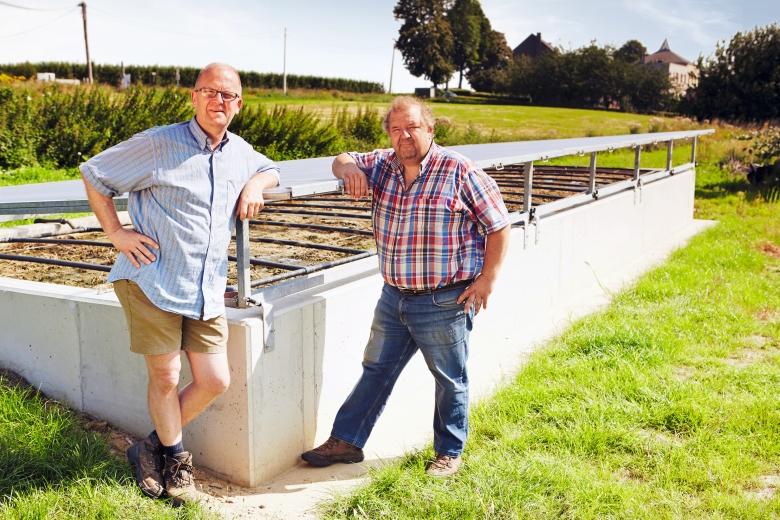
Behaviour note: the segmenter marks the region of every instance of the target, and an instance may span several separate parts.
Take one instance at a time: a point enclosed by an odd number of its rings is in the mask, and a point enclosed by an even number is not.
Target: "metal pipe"
[[[109,272],[111,267],[98,264],[66,261],[62,260],[46,258],[26,256],[20,255],[0,254],[0,260],[6,260],[27,262],[61,266],[78,268],[82,269]]]
[[[376,254],[367,252],[362,254],[352,256],[342,259],[306,267],[300,268],[295,271],[257,280],[252,283],[252,287],[256,287],[260,285],[271,283],[291,278],[305,274],[309,274],[340,265],[365,258],[376,255]]]
[[[588,188],[587,193],[591,194],[595,197],[597,193],[596,186],[596,160],[597,152],[593,152],[590,154],[589,175],[589,184]]]
[[[80,245],[106,247],[114,247],[111,242],[73,239],[60,239],[38,238],[0,238],[0,242],[11,243],[34,243],[58,245]]]
[[[336,208],[357,211],[370,211],[371,207],[350,205],[352,206],[339,205],[335,206],[326,204],[297,204],[294,202],[274,202],[268,204],[264,209],[265,212],[269,208],[281,207],[298,208],[313,208],[332,209]],[[295,201],[299,199],[291,199]]]
[[[667,145],[667,149],[666,170],[668,171],[672,171],[673,167],[673,146],[674,141],[670,140]]]
[[[314,249],[325,250],[343,253],[357,254],[368,251],[363,249],[350,248],[316,243],[272,238],[259,238],[250,237],[249,242],[266,243],[285,245]]]
[[[240,309],[248,307],[251,294],[251,286],[250,259],[249,244],[248,240],[249,236],[249,219],[242,220],[236,216],[236,246],[237,256],[236,260],[237,266],[237,276],[238,294],[237,305]]]
[[[249,257],[249,264],[254,265],[265,267],[287,270],[296,270],[302,267],[298,265],[289,264],[256,258]],[[234,262],[238,262],[237,257],[232,255],[228,255],[228,260]]]
[[[640,176],[641,149],[641,145],[635,146],[634,161],[633,179],[637,182]]]
[[[698,136],[694,136],[692,139],[692,145],[691,158],[690,162],[695,165],[696,163],[697,146],[698,140]]]
[[[355,234],[365,236],[373,236],[373,232],[368,230],[345,227],[334,226],[315,224],[311,224],[287,222],[278,222],[254,220],[250,220],[250,225],[260,225],[286,227],[304,229],[310,229],[335,232],[349,234]]]
[[[344,218],[371,219],[371,215],[361,215],[331,212],[307,211],[300,211],[281,209],[274,209],[267,206],[263,209],[263,213],[278,213],[309,216],[320,216]]]
[[[525,163],[524,168],[523,195],[523,212],[529,212],[532,205],[532,193],[533,177],[534,165],[532,161]]]

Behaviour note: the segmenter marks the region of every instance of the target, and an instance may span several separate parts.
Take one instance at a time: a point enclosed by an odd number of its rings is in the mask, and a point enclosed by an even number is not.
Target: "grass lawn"
[[[587,136],[627,134],[631,132],[651,132],[677,130],[693,128],[698,126],[687,119],[634,114],[611,111],[511,105],[479,105],[440,103],[432,103],[431,107],[437,118],[445,117],[451,120],[454,128],[461,131],[467,130],[482,137],[481,141],[546,139]],[[317,112],[323,118],[330,119],[334,112],[346,108],[353,111],[361,107],[369,107],[383,114],[393,96],[373,94],[369,95],[349,94],[334,95],[327,92],[313,93],[293,93],[289,96],[284,96],[275,91],[262,91],[245,94],[245,103],[250,106],[255,104],[301,106],[307,111]]]
[[[719,220],[719,225],[696,237],[664,265],[643,276],[634,286],[618,294],[607,309],[583,319],[533,355],[514,381],[471,411],[472,429],[461,473],[448,480],[434,480],[424,474],[425,463],[432,455],[431,448],[409,455],[399,463],[373,472],[369,484],[325,507],[327,518],[417,518],[446,519],[483,518],[768,518],[780,516],[780,402],[777,390],[780,379],[780,206],[750,192],[745,182],[722,171],[713,157],[698,169],[696,217]],[[718,156],[731,145],[719,144]]]
[[[0,373],[0,489],[0,519],[68,519],[79,520],[89,518],[114,519],[199,519],[214,518],[194,506],[174,508],[166,502],[145,498],[136,487],[126,463],[112,456],[105,440],[98,435],[85,430],[75,414],[27,387],[22,386]]]
[[[780,379],[780,205],[749,191],[744,179],[724,172],[720,161],[737,156],[750,144],[735,137],[727,128],[718,137],[702,139],[697,184],[696,217],[720,221],[673,256],[668,263],[644,276],[635,286],[618,294],[607,309],[580,321],[537,353],[510,384],[472,410],[472,431],[461,472],[450,480],[429,480],[423,470],[432,450],[411,454],[399,463],[373,472],[368,485],[325,506],[323,513],[329,518],[648,518],[765,518],[780,515],[780,400],[777,390]],[[75,415],[31,390],[1,380],[0,389],[0,518],[208,518],[208,514],[195,507],[173,509],[163,502],[146,499],[136,490],[124,461],[115,459],[101,437],[84,429]],[[533,127],[539,139],[550,129],[584,136],[590,127],[606,133],[627,133],[629,123],[662,125],[644,116],[603,112],[504,106],[496,128]],[[23,169],[0,174],[0,185],[78,178],[76,170]],[[442,107],[477,125],[492,107],[448,105]],[[599,155],[599,165],[631,166],[633,155],[629,151]],[[662,167],[666,152],[662,149],[644,152],[643,166]],[[675,165],[689,160],[690,147],[675,149]],[[587,165],[587,156],[573,159]]]

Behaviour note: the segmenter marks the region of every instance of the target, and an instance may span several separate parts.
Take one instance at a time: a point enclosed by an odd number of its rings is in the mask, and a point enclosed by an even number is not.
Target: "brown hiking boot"
[[[137,484],[143,493],[152,498],[157,498],[161,496],[164,491],[162,473],[163,466],[162,455],[162,446],[156,438],[153,440],[150,435],[136,442],[126,452],[128,460],[133,470],[134,477]]]
[[[180,504],[187,502],[197,501],[199,497],[194,484],[192,460],[192,453],[184,451],[173,456],[163,455],[164,462],[163,477],[167,494],[173,499],[175,504]]]
[[[313,466],[319,467],[323,467],[331,465],[335,463],[356,463],[364,460],[364,455],[362,449],[346,442],[331,436],[325,443],[313,449],[302,454],[301,458]]]
[[[455,457],[447,455],[436,454],[434,460],[429,463],[426,472],[428,475],[436,477],[446,477],[455,474],[459,469],[462,463],[462,459],[459,455]]]

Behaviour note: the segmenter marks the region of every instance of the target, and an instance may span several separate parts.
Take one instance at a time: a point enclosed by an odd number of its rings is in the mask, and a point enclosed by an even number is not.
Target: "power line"
[[[29,29],[19,32],[7,35],[0,35],[0,40],[6,40],[16,38],[49,26],[60,20],[65,17],[71,14],[77,10],[76,8],[71,8],[66,12],[59,16],[45,23]]]
[[[53,8],[55,9],[49,8],[50,9],[40,8],[36,8],[15,4],[1,0],[0,1],[0,5],[4,6],[23,10],[44,12],[61,11],[66,9],[70,9],[69,7]]]
[[[101,7],[90,6],[90,10],[94,13],[126,22],[131,19],[152,29],[164,31],[164,35],[175,35],[203,39],[204,33],[198,33],[182,31],[172,27],[164,22],[159,24],[149,19],[126,14],[120,15],[109,11]],[[265,33],[239,33],[231,32],[231,37],[245,38],[249,38],[257,40],[263,40],[273,38],[273,36]]]

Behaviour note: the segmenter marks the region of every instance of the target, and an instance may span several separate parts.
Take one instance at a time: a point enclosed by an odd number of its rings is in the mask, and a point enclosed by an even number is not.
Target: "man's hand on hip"
[[[472,284],[465,289],[458,299],[458,303],[465,303],[465,312],[467,313],[473,308],[476,316],[482,308],[487,308],[488,299],[493,290],[494,279],[484,275],[479,275]]]
[[[118,250],[126,256],[136,268],[140,268],[140,261],[146,265],[156,260],[156,257],[149,248],[159,249],[159,245],[149,237],[138,232],[121,227],[109,233],[106,233],[108,238]]]

